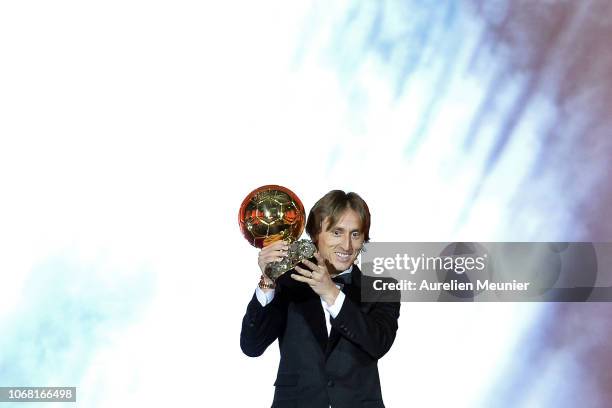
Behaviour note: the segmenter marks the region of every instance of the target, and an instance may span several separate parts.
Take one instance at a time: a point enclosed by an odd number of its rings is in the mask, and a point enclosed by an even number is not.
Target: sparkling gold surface
[[[295,193],[284,187],[276,185],[265,185],[254,190],[246,196],[241,205],[238,217],[239,225],[243,235],[251,245],[261,248],[281,239],[286,239],[292,242],[299,238],[304,230],[305,220],[305,213],[303,205]]]

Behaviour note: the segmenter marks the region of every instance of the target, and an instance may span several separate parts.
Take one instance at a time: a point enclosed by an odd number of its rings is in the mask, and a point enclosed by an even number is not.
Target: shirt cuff
[[[273,300],[275,294],[275,290],[271,289],[266,292],[265,292],[258,286],[257,285],[255,292],[257,298],[262,307],[264,307],[268,304]]]
[[[342,307],[345,298],[345,294],[341,291],[340,291],[337,296],[333,305],[329,306],[324,300],[323,303],[325,308],[329,313],[331,318],[336,318],[336,317],[339,313]]]

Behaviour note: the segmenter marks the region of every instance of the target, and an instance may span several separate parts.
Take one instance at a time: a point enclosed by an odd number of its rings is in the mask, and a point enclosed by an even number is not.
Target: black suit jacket
[[[352,284],[342,289],[346,296],[340,311],[335,319],[330,319],[332,328],[328,338],[324,314],[319,296],[306,284],[293,280],[289,275],[295,271],[289,271],[277,280],[277,287],[273,301],[263,308],[254,294],[242,322],[240,345],[245,354],[252,357],[260,356],[269,345],[279,338],[280,359],[272,408],[328,408],[331,403],[332,408],[384,408],[379,381],[377,362],[390,348],[395,338],[400,306],[400,295],[397,291],[383,293],[370,290],[377,302],[361,302],[361,289],[371,290],[373,278],[363,275],[355,264],[352,271]]]

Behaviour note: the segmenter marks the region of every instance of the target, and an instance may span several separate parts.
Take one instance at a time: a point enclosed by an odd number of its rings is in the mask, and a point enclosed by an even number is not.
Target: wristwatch
[[[264,289],[273,289],[275,288],[275,284],[274,282],[270,283],[266,283],[266,281],[264,275],[262,274],[261,276],[258,284],[259,288]]]

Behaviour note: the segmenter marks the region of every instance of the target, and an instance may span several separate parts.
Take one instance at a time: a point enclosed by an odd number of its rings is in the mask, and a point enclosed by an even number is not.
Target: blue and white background
[[[246,193],[263,184],[282,184],[297,192],[308,209],[333,187],[360,193],[368,202],[373,214],[373,241],[501,241],[608,240],[612,239],[610,164],[612,149],[612,3],[606,0],[324,1],[269,2],[121,1],[58,1],[4,1],[0,6],[0,386],[76,386],[78,407],[190,406],[270,406],[278,358],[275,344],[258,360],[242,355],[239,346],[240,321],[258,280],[257,251],[242,239],[236,221],[238,206]],[[395,346],[378,364],[387,407],[575,407],[606,407],[611,405],[612,310],[608,304],[404,304]]]

